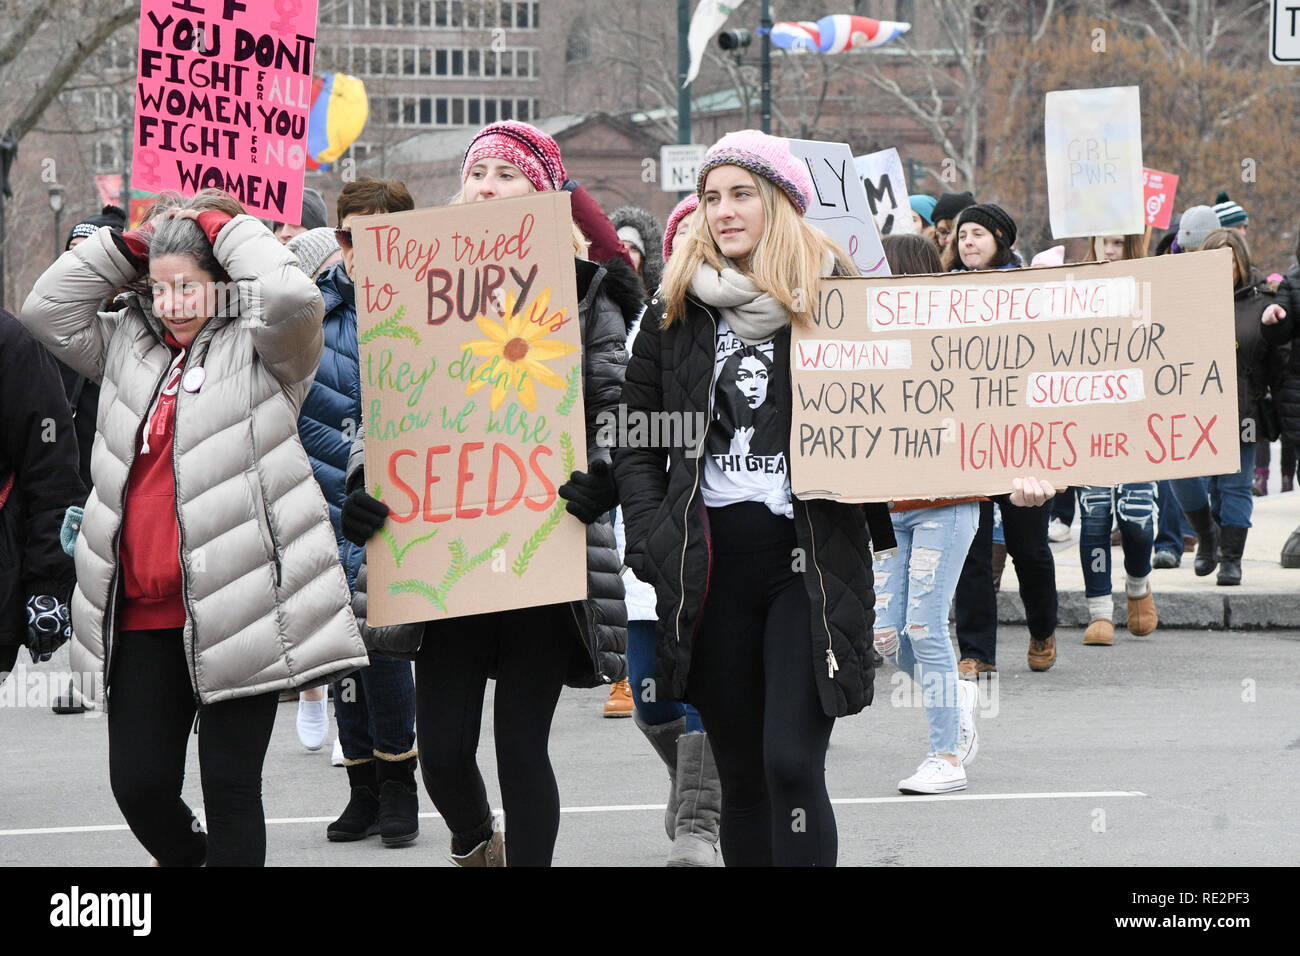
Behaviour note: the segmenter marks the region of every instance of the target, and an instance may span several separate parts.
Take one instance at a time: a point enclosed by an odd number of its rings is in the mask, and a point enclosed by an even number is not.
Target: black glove
[[[29,597],[26,604],[27,614],[27,644],[32,661],[38,663],[49,660],[57,649],[70,638],[71,631],[68,605],[53,595],[43,594]]]
[[[590,472],[575,471],[571,473],[570,480],[558,488],[559,495],[567,501],[566,510],[585,524],[592,524],[618,504],[618,494],[613,475],[607,462],[601,458],[590,464]]]
[[[351,542],[363,547],[371,537],[379,531],[390,513],[388,506],[368,494],[362,489],[358,488],[349,495],[342,508],[341,526],[344,537]]]

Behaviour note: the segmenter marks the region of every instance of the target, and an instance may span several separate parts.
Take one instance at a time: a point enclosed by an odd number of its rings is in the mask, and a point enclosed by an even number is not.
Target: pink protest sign
[[[153,193],[173,189],[189,196],[208,186],[228,190],[253,214],[280,222],[300,222],[318,0],[142,0],[131,186]]]
[[[1157,229],[1167,229],[1170,223],[1178,179],[1176,175],[1150,169],[1143,167],[1144,195],[1144,208],[1147,226]]]

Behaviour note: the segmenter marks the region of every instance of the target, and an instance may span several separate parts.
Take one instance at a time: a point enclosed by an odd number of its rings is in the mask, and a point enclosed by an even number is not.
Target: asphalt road
[[[925,714],[888,666],[878,674],[876,701],[863,715],[839,721],[832,739],[827,772],[838,819],[841,865],[1296,865],[1300,856],[1300,632],[1165,631],[1134,639],[1121,628],[1114,648],[1084,648],[1079,630],[1060,631],[1060,660],[1047,674],[1030,673],[1025,663],[1027,631],[1003,626],[996,688],[985,686],[978,722],[982,746],[965,793],[932,798],[902,797],[895,787],[925,757]],[[15,673],[0,695],[0,865],[73,866],[146,866],[150,859],[122,823],[108,784],[106,722],[98,716],[54,716],[45,698],[67,651],[45,666]],[[630,720],[601,719],[604,690],[564,692],[550,742],[564,809],[555,857],[556,866],[660,865],[668,848],[661,824],[667,779],[656,757]],[[357,844],[329,844],[323,831],[347,801],[345,773],[330,766],[328,747],[310,754],[297,741],[292,702],[281,706],[265,770],[269,865],[446,865],[447,830],[422,791],[422,836],[408,848],[384,849],[376,838]],[[496,801],[490,706],[486,710],[480,759]],[[192,806],[201,804],[196,753],[192,742],[185,793]]]

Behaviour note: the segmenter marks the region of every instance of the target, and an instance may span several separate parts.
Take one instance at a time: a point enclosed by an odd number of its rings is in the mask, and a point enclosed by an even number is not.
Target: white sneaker
[[[345,759],[340,739],[336,738],[333,745],[331,756],[331,766],[340,767],[344,766]]]
[[[309,751],[317,751],[323,745],[328,727],[327,701],[323,699],[319,701],[304,700],[300,697],[298,703],[297,719],[296,723],[299,739]]]
[[[975,725],[975,708],[978,702],[978,688],[975,682],[959,679],[958,684],[959,728],[959,736],[957,754],[964,768],[973,761],[978,752],[979,742],[977,729]]]
[[[954,766],[943,758],[932,755],[926,758],[912,777],[900,781],[898,787],[901,792],[907,794],[941,794],[967,789],[967,780],[964,770],[959,766]]]
[[[1058,518],[1052,518],[1049,523],[1048,532],[1049,541],[1058,542],[1065,542],[1070,540],[1071,536],[1071,531],[1070,526],[1066,524]]]

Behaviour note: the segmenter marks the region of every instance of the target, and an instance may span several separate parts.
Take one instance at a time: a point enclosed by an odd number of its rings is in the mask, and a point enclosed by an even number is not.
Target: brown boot
[[[1030,669],[1034,671],[1045,671],[1051,668],[1055,662],[1057,654],[1056,648],[1055,635],[1052,634],[1042,640],[1031,638],[1027,658]]]
[[[1112,646],[1114,641],[1114,625],[1109,619],[1097,619],[1090,622],[1085,632],[1083,644],[1087,646]]]
[[[1131,597],[1127,599],[1127,611],[1128,619],[1127,626],[1130,633],[1136,636],[1145,636],[1154,632],[1158,624],[1158,617],[1152,591],[1148,585],[1148,591],[1143,597],[1135,599]]]
[[[964,680],[977,681],[981,674],[996,673],[998,668],[994,665],[974,658],[967,657],[960,660],[958,666],[959,679]]]
[[[628,679],[624,679],[615,683],[611,686],[609,695],[603,706],[603,716],[607,718],[620,718],[631,717],[634,712],[634,703]]]

